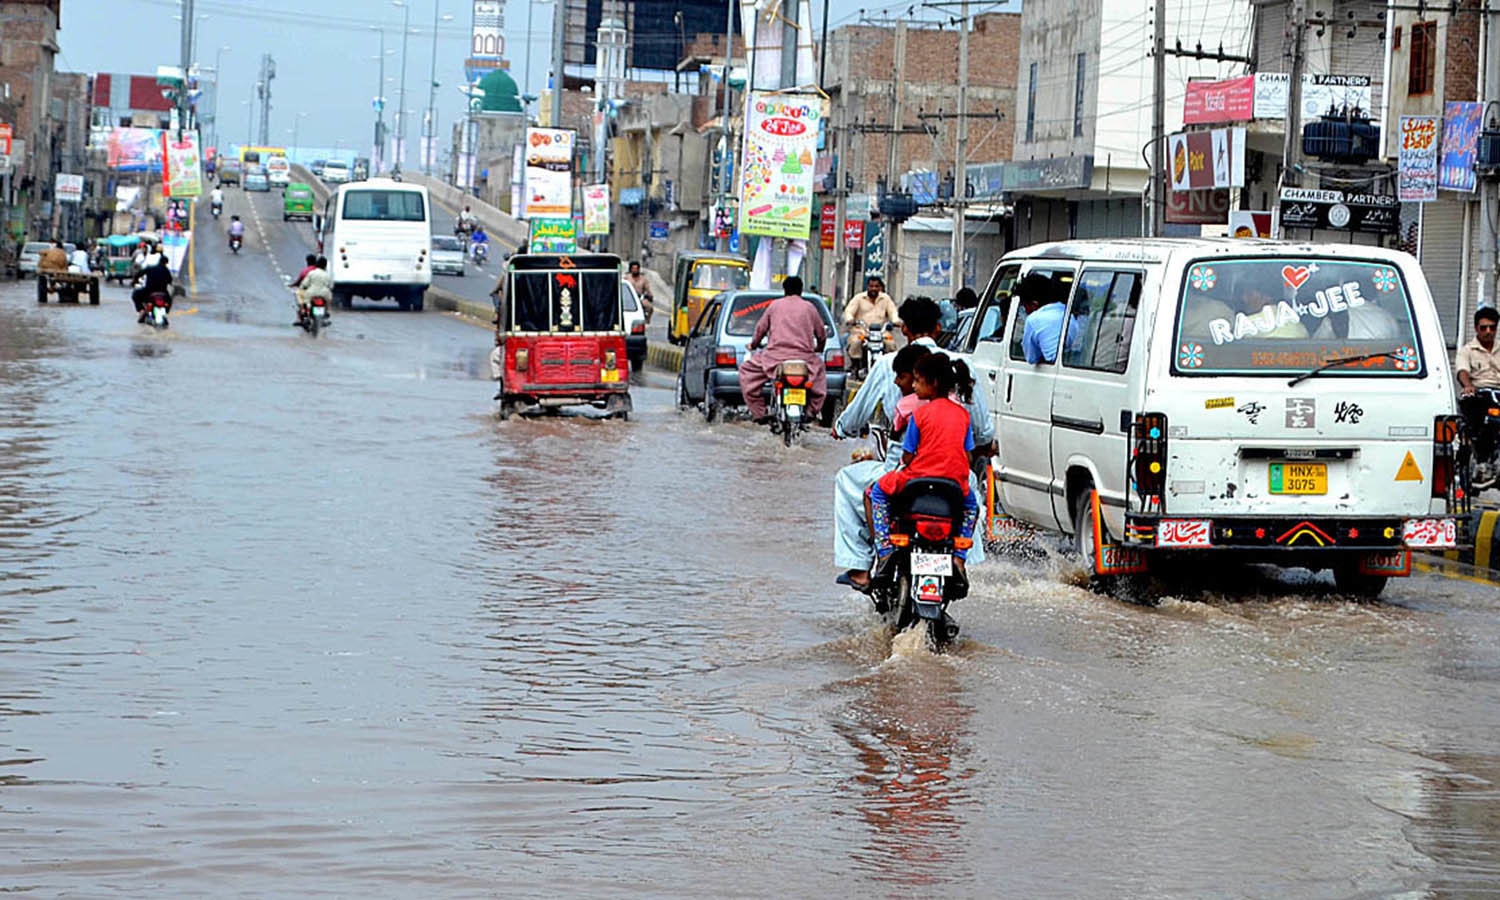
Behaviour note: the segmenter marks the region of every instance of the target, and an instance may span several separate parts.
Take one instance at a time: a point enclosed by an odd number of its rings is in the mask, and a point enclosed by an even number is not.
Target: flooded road
[[[664,379],[638,387],[630,423],[561,418],[497,423],[483,371],[488,332],[446,316],[356,309],[316,341],[290,326],[291,303],[267,256],[294,266],[300,233],[268,221],[238,258],[205,241],[197,267],[201,299],[181,304],[166,335],[135,326],[123,292],[112,288],[101,308],[37,307],[26,285],[0,287],[0,889],[43,895],[649,896],[1274,897],[1468,896],[1500,891],[1500,600],[1492,587],[1425,574],[1393,583],[1380,604],[1331,598],[1331,583],[1262,578],[1236,591],[1133,607],[1088,594],[1069,560],[995,561],[974,570],[975,593],[953,609],[965,630],[956,652],[940,659],[882,633],[864,598],[832,585],[830,482],[851,447],[818,436],[787,452],[767,432],[676,413]]]

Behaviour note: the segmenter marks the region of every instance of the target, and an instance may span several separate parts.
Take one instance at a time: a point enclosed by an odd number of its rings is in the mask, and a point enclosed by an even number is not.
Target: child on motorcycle
[[[902,442],[902,468],[886,473],[870,489],[872,524],[876,539],[877,569],[894,548],[890,540],[889,500],[914,479],[927,477],[949,479],[961,485],[965,498],[961,537],[972,538],[978,515],[977,499],[969,488],[970,456],[974,446],[968,411],[953,398],[968,403],[975,383],[965,363],[942,354],[930,353],[916,363],[913,375],[914,395],[927,402],[915,411]],[[967,555],[966,549],[955,549],[954,554],[960,568]]]

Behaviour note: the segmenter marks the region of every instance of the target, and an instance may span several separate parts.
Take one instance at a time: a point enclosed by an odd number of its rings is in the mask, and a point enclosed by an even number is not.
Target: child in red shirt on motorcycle
[[[933,353],[917,361],[913,376],[914,394],[927,402],[915,411],[903,439],[903,467],[885,474],[870,489],[872,524],[876,539],[877,569],[894,548],[890,541],[889,499],[913,479],[925,477],[945,478],[960,484],[965,497],[965,510],[961,530],[961,537],[972,538],[978,515],[977,500],[969,489],[970,454],[974,446],[968,410],[953,399],[954,395],[966,403],[972,395],[974,381],[966,364],[940,353]],[[967,550],[955,549],[954,556],[961,561],[966,560]]]

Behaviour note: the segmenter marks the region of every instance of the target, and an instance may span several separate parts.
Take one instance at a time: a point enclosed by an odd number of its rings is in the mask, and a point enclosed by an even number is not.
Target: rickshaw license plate
[[[798,389],[788,388],[783,390],[782,399],[783,405],[793,405],[806,406],[806,389]]]
[[[913,575],[923,575],[950,576],[952,572],[952,558],[947,554],[934,554],[913,552],[911,556],[911,571]]]
[[[1327,463],[1310,463],[1274,462],[1269,464],[1269,490],[1271,494],[1302,495],[1322,495],[1327,493],[1328,488]]]
[[[620,379],[619,371],[614,369],[601,369],[601,382],[610,383],[617,383]]]

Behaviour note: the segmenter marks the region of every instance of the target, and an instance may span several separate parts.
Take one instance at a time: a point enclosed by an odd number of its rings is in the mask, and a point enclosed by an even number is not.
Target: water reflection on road
[[[829,479],[850,448],[817,435],[790,451],[750,425],[711,426],[674,410],[660,378],[639,386],[630,423],[575,416],[497,422],[482,373],[488,334],[443,316],[348,312],[316,343],[285,325],[279,285],[241,265],[234,284],[161,336],[137,330],[120,294],[98,308],[35,309],[17,289],[0,288],[0,888],[38,893],[474,895],[1358,896],[1471,894],[1499,889],[1500,809],[1495,793],[1500,639],[1493,588],[1423,575],[1395,584],[1383,603],[1347,603],[1317,579],[1240,573],[1208,593],[1136,608],[1087,594],[1072,562],[1052,554],[977,568],[957,651],[939,659],[881,631],[865,600],[831,585]],[[256,257],[204,261],[205,277]]]

